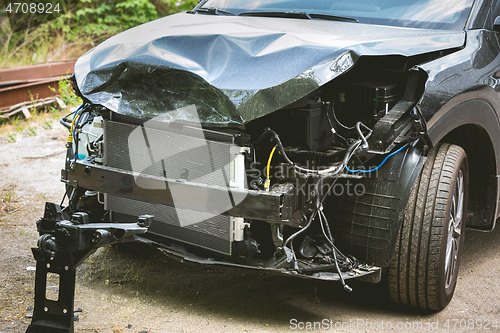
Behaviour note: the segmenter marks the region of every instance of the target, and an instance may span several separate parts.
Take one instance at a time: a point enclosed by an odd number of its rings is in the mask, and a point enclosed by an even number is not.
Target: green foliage
[[[66,105],[69,105],[74,106],[82,104],[82,102],[81,98],[76,95],[72,87],[71,83],[69,79],[60,79],[58,82],[58,88],[57,92],[59,92],[61,98]],[[51,91],[56,92],[56,91],[57,90],[52,87],[48,87]],[[51,108],[51,112],[53,112],[52,110]]]
[[[18,32],[13,32],[5,16],[0,11],[0,67],[9,67],[67,59],[76,59],[89,49],[106,39],[122,31],[164,16],[191,9],[197,4],[197,0],[80,0],[75,7],[65,14],[59,16],[55,19],[38,27]]]
[[[49,120],[45,120],[42,125],[43,128],[47,130],[52,129],[52,125],[50,121]]]
[[[37,135],[36,128],[37,127],[32,127],[30,126],[27,130],[27,134],[30,136],[35,136]]]
[[[19,126],[21,122],[21,118],[20,120],[19,116],[15,116],[12,118],[11,119],[10,123],[15,127]]]
[[[5,193],[4,198],[4,200],[3,201],[7,203],[12,203],[12,200],[15,194],[15,192],[13,191],[7,193]]]
[[[103,39],[119,32],[150,21],[158,17],[155,6],[147,0],[122,0],[110,1],[82,0],[80,2],[83,7],[76,10],[75,17],[77,24],[81,29],[84,34],[96,37],[99,39]]]
[[[7,142],[12,143],[16,142],[16,139],[14,134],[10,133],[8,134],[7,135]]]
[[[189,10],[193,8],[198,4],[198,0],[186,0],[182,1],[176,0],[150,0],[155,6],[160,17],[172,14]]]

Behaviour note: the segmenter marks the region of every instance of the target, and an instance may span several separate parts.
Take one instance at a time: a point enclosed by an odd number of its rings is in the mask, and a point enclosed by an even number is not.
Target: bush
[[[5,13],[0,12],[0,67],[11,67],[60,60],[76,59],[85,51],[106,39],[122,31],[164,16],[191,9],[197,4],[197,0],[80,0],[75,7],[65,14],[51,21],[36,28],[14,33],[10,28]]]

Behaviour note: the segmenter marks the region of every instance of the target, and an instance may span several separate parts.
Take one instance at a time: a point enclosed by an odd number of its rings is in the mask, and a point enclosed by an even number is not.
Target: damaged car
[[[440,311],[450,302],[455,289],[466,228],[493,230],[498,213],[500,145],[500,60],[499,55],[500,1],[494,0],[370,0],[328,1],[310,0],[202,0],[193,10],[169,16],[118,34],[84,54],[75,65],[72,85],[84,104],[60,121],[69,131],[66,163],[60,177],[66,186],[67,204],[47,204],[44,217],[38,222],[39,247],[33,250],[37,262],[37,288],[43,289],[43,274],[54,273],[74,283],[74,268],[99,246],[122,241],[143,241],[171,256],[199,263],[246,267],[303,278],[339,281],[348,292],[350,278],[379,283],[383,270],[387,275],[388,291],[393,302],[425,310]],[[37,294],[32,328],[43,327],[43,318],[57,321],[73,311],[70,288],[68,300],[50,301]]]

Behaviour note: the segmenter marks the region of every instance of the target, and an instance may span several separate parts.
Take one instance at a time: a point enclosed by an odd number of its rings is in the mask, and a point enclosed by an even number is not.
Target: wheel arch
[[[467,154],[469,167],[469,199],[467,223],[467,227],[485,230],[490,230],[494,228],[497,202],[498,183],[496,173],[496,166],[495,153],[491,139],[485,129],[475,124],[467,124],[459,127],[447,134],[440,142],[455,144],[461,146]]]
[[[439,143],[449,143],[461,146],[465,151],[468,157],[470,182],[469,189],[469,210],[467,226],[473,228],[484,230],[490,230],[494,228],[497,215],[499,181],[500,151],[500,124],[496,113],[492,105],[483,99],[470,99],[454,107],[441,116],[428,130],[427,134],[433,146]]]

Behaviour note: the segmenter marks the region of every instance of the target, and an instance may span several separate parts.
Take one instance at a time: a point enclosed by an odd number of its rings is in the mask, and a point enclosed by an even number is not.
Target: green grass
[[[41,127],[47,130],[52,129],[52,125],[50,120],[45,120],[41,126],[43,126]]]
[[[13,198],[15,194],[15,193],[16,192],[13,191],[5,193],[4,198],[4,200],[3,201],[10,204],[11,203],[12,203]]]
[[[10,133],[8,134],[7,135],[7,142],[12,143],[16,142],[15,134]]]
[[[11,124],[15,127],[18,127],[20,125],[21,121],[20,117],[18,116],[16,116],[11,119],[10,124]]]
[[[37,135],[36,128],[37,127],[32,127],[30,126],[27,130],[27,134],[30,136],[35,136]]]

